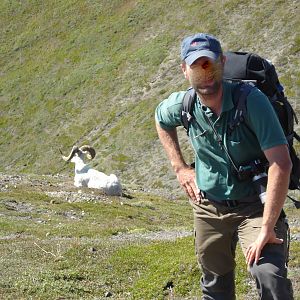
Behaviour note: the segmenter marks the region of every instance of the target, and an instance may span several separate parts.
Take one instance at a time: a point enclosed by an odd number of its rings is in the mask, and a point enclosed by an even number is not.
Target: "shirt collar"
[[[233,104],[230,84],[227,82],[223,81],[223,88],[222,105],[222,109],[221,113],[231,110],[234,106]],[[197,95],[198,100],[197,102],[200,108],[206,115],[211,116],[213,113],[210,108],[202,104],[201,100]]]

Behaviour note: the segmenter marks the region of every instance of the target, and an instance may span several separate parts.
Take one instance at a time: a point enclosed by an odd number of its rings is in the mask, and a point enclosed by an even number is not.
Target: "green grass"
[[[0,197],[5,203],[0,206],[2,210],[9,211],[9,217],[19,221],[12,223],[4,218],[0,221],[3,235],[7,234],[11,231],[37,235],[41,237],[47,236],[78,237],[102,237],[129,231],[140,228],[147,230],[160,230],[169,226],[175,226],[182,227],[186,225],[182,218],[182,207],[186,207],[184,203],[164,202],[156,196],[144,195],[142,203],[133,199],[129,201],[120,202],[118,199],[113,199],[108,203],[98,202],[94,203],[93,201],[85,203],[79,202],[75,202],[71,203],[63,201],[52,200],[51,197],[35,192],[28,192],[21,189],[19,192],[14,191],[10,193],[0,193]],[[13,199],[20,199],[19,207],[20,211],[12,210],[13,205],[10,205],[10,201],[16,201]],[[183,213],[187,218],[189,214],[187,211]],[[68,198],[72,201],[72,195]]]
[[[0,224],[1,228],[0,239],[0,299],[103,299],[106,293],[111,293],[113,299],[177,299],[200,299],[201,295],[199,284],[201,273],[198,267],[194,250],[192,209],[185,198],[170,200],[149,193],[131,192],[125,197],[109,197],[96,190],[82,189],[81,193],[69,184],[70,180],[45,176],[22,176],[16,184],[6,179],[7,184],[0,185]],[[249,277],[240,247],[237,248],[236,286],[238,299],[243,299],[250,290]],[[294,283],[298,280],[299,255],[300,243],[292,240],[290,258],[290,270]],[[287,213],[291,220],[299,217],[299,212],[288,205]],[[293,226],[292,233],[296,233],[298,229]],[[185,234],[175,239],[176,234]],[[297,294],[300,288],[295,284]],[[65,184],[61,185],[63,179]]]
[[[68,151],[74,143],[92,143],[99,154],[96,164],[101,163],[101,170],[119,172],[130,180],[136,167],[153,168],[156,174],[160,165],[152,166],[157,138],[154,126],[153,114],[157,103],[174,91],[187,87],[180,69],[179,47],[181,38],[195,31],[207,31],[219,36],[226,49],[255,51],[275,60],[280,76],[286,86],[286,93],[295,100],[298,94],[297,84],[293,83],[297,78],[297,68],[292,67],[297,61],[299,37],[288,32],[296,32],[300,25],[296,18],[298,9],[294,4],[283,1],[251,1],[245,10],[245,1],[228,0],[218,3],[207,3],[196,1],[167,1],[151,2],[143,0],[133,1],[94,1],[71,0],[53,1],[1,1],[0,6],[0,53],[1,57],[0,96],[1,105],[0,126],[2,133],[0,140],[0,171],[52,174],[68,170],[60,159],[58,148]],[[148,160],[139,165],[139,158],[145,153],[144,148],[149,150]],[[146,173],[136,174],[139,182],[146,180]],[[282,41],[278,41],[279,36],[284,38],[285,48],[281,51]],[[130,159],[120,163],[120,154]],[[147,185],[155,185],[156,179],[152,178]]]
[[[78,201],[77,190],[49,184],[49,191],[66,192],[57,197],[24,183],[0,192],[0,266],[0,299],[43,299],[76,298],[88,299],[103,298],[106,292],[111,292],[118,299],[167,298],[170,291],[168,287],[172,281],[174,297],[195,297],[199,295],[198,283],[199,277],[193,251],[192,238],[188,237],[175,241],[113,240],[123,235],[157,233],[167,230],[192,230],[191,211],[185,200],[179,198],[183,196],[156,135],[153,116],[156,105],[174,91],[189,87],[181,74],[179,52],[181,38],[189,34],[202,30],[217,35],[226,50],[254,51],[271,59],[275,64],[287,95],[297,110],[299,91],[299,7],[295,1],[240,1],[232,0],[207,2],[195,0],[130,1],[120,0],[104,1],[88,0],[28,1],[4,0],[0,2],[0,131],[0,173],[73,174],[73,165],[67,164],[60,158],[59,147],[67,154],[73,144],[92,144],[98,153],[91,165],[104,172],[117,174],[126,188],[149,191],[149,193],[134,193],[134,198],[109,198],[89,193],[86,201]],[[237,283],[239,295],[246,294],[248,287],[245,283],[246,275],[242,256],[239,250],[238,259],[242,267],[238,269]],[[184,132],[180,131],[183,152],[189,162],[194,158]],[[296,270],[298,264],[299,244],[293,242],[291,265]],[[167,193],[174,201],[166,200],[157,195]]]
[[[132,246],[118,250],[109,261],[117,276],[114,276],[116,285],[122,283],[127,287],[132,299],[163,299],[170,294],[170,287],[173,287],[173,295],[190,296],[199,295],[199,286],[200,274],[195,261],[194,253],[193,238],[183,238],[172,242],[159,243],[158,242],[143,246]]]

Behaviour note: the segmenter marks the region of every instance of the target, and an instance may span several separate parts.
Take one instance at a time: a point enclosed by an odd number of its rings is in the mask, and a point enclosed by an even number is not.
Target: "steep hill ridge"
[[[72,173],[70,165],[65,165],[60,158],[58,149],[62,148],[66,153],[74,143],[91,143],[98,153],[92,165],[106,172],[116,172],[126,184],[157,190],[170,189],[176,193],[178,186],[159,143],[155,132],[153,116],[156,105],[174,90],[185,89],[187,85],[180,71],[179,44],[184,36],[199,31],[209,32],[219,37],[225,49],[254,51],[271,59],[275,63],[290,100],[298,106],[299,90],[300,9],[298,1],[225,1],[177,1],[165,0],[157,2],[140,0],[134,1],[89,1],[71,0],[55,1],[3,1],[0,5],[1,44],[0,49],[0,99],[1,105],[0,172],[9,173],[22,172],[39,174]],[[187,157],[192,158],[186,142]],[[183,133],[181,139],[186,139]]]

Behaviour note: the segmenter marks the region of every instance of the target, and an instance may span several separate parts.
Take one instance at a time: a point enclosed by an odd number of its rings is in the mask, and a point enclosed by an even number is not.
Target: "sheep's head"
[[[86,154],[87,158],[89,159],[93,159],[95,157],[96,153],[94,148],[88,145],[84,145],[78,149],[84,154]]]
[[[83,145],[83,146],[79,148],[78,146],[73,146],[71,151],[69,155],[68,156],[64,156],[61,150],[60,151],[62,155],[63,160],[67,162],[70,162],[75,155],[81,157],[85,154],[86,155],[88,159],[92,159],[95,157],[96,153],[93,147],[92,147],[88,145]]]

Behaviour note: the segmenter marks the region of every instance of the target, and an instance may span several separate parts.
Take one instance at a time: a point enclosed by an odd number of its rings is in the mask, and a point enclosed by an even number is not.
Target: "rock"
[[[105,297],[110,297],[114,295],[109,291],[105,293]]]

